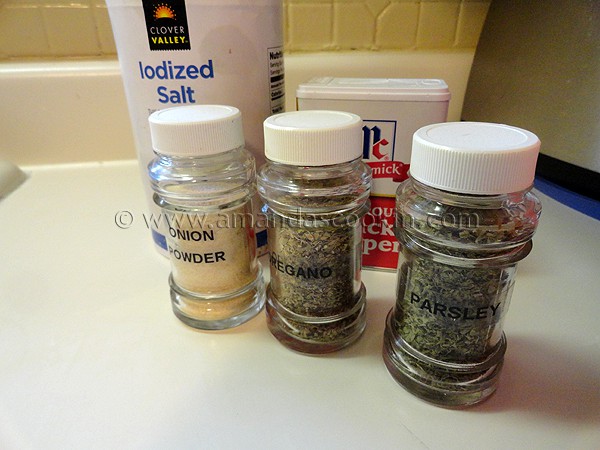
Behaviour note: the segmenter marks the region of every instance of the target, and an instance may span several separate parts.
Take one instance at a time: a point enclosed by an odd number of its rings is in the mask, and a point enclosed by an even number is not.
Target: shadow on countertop
[[[509,336],[508,347],[498,389],[495,395],[486,402],[473,409],[474,412],[489,412],[513,410],[525,411],[533,415],[559,419],[564,422],[597,424],[600,428],[600,375],[599,364],[585,359],[585,346],[596,347],[598,342],[580,343],[579,347],[567,352],[564,345],[560,348],[551,342],[543,342],[537,339],[515,336]]]

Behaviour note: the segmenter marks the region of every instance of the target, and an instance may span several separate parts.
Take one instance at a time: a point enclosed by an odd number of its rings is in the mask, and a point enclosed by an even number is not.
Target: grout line
[[[465,1],[461,0],[458,10],[458,12],[455,23],[454,39],[453,40],[452,47],[455,48],[458,46],[459,38],[459,33],[461,17],[462,17],[464,10],[463,11]]]
[[[415,28],[414,36],[413,45],[410,49],[415,50],[419,48],[418,40],[419,32],[421,28],[421,18],[422,14],[423,2],[419,2],[419,6],[417,14],[417,18],[416,21],[417,25]]]

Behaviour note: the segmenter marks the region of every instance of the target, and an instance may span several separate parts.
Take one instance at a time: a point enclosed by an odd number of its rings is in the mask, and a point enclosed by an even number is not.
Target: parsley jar
[[[539,139],[531,132],[506,125],[470,122],[431,124],[414,133],[410,177],[397,189],[395,234],[401,245],[401,256],[398,266],[396,306],[388,314],[384,336],[384,360],[391,375],[410,392],[429,402],[448,407],[466,406],[482,401],[495,391],[507,346],[503,325],[514,285],[517,263],[529,253],[541,211],[541,203],[531,191],[540,144]]]

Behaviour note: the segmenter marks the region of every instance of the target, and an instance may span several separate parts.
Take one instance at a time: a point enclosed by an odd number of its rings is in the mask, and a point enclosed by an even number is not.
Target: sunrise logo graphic
[[[155,20],[162,19],[176,19],[176,15],[175,13],[168,5],[164,4],[159,4],[155,7],[153,16]]]

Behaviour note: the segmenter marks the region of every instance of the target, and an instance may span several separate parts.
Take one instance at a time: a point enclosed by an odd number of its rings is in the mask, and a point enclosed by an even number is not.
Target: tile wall
[[[475,47],[491,0],[428,0],[414,1],[392,0],[284,0],[285,47],[288,52],[367,50],[467,49]],[[0,0],[0,60],[14,60],[36,58],[101,57],[115,57],[116,51],[105,3],[101,0]]]

